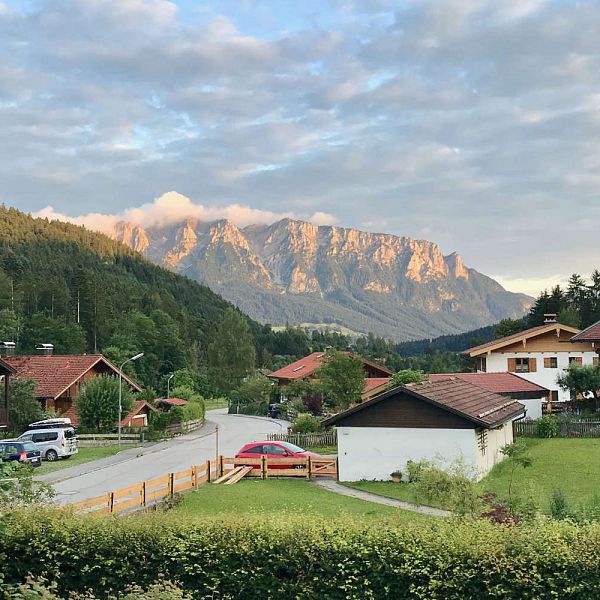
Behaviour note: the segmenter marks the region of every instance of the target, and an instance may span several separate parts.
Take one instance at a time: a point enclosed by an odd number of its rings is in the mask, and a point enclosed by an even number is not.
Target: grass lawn
[[[307,481],[286,479],[268,480],[253,479],[241,481],[234,485],[206,484],[195,492],[183,495],[181,503],[174,510],[184,516],[215,516],[236,515],[261,517],[267,515],[286,516],[310,515],[332,519],[342,516],[361,521],[388,521],[393,524],[427,518],[425,516],[344,496],[322,489]]]
[[[337,454],[337,446],[326,446],[318,447],[308,447],[304,449],[322,455],[328,455]]]
[[[542,512],[548,512],[550,499],[553,490],[560,488],[573,508],[592,499],[595,493],[599,493],[598,484],[600,477],[600,439],[589,438],[585,439],[560,438],[550,439],[540,439],[523,439],[529,448],[533,463],[529,468],[516,467],[513,481],[513,493],[524,494],[533,494]],[[403,483],[361,481],[345,484],[350,487],[401,500],[418,503],[413,486]],[[501,498],[507,498],[511,469],[509,461],[503,461],[494,467],[490,473],[479,483],[481,491],[493,491]]]
[[[52,462],[43,461],[42,466],[34,470],[36,475],[42,475],[67,468],[84,463],[114,455],[121,450],[129,449],[134,446],[122,446],[119,450],[119,446],[106,446],[108,447],[88,448],[80,448],[78,453],[65,460],[60,460]]]
[[[210,410],[222,408],[228,408],[228,402],[227,398],[213,398],[204,400],[205,406],[205,410]]]
[[[529,448],[533,463],[529,468],[516,467],[512,488],[519,492],[523,492],[530,486],[542,510],[547,513],[552,490],[560,488],[563,492],[571,505],[575,507],[592,498],[594,494],[599,492],[598,483],[600,479],[600,439],[591,438],[575,439],[571,438],[537,439],[523,439]],[[480,482],[483,489],[496,492],[500,496],[507,496],[511,466],[506,462],[501,462]]]

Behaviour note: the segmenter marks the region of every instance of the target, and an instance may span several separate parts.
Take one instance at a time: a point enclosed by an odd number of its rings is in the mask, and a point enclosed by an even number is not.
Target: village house
[[[158,411],[152,405],[144,400],[138,400],[129,414],[121,420],[121,428],[131,428],[138,429],[147,427],[149,424],[149,415]]]
[[[570,391],[560,389],[557,383],[557,376],[571,364],[586,365],[598,364],[598,355],[593,342],[583,339],[578,339],[579,329],[558,323],[555,315],[546,315],[546,322],[542,325],[468,349],[464,353],[476,360],[478,372],[510,372],[550,390],[550,402],[566,402],[570,400]]]
[[[181,407],[190,403],[186,400],[178,398],[161,398],[154,401],[157,407],[165,412],[169,412],[175,407]]]
[[[74,426],[80,422],[74,403],[83,383],[94,377],[100,375],[113,375],[119,377],[120,370],[102,355],[59,355],[45,354],[43,355],[8,356],[2,359],[15,373],[14,378],[21,380],[32,380],[35,384],[35,396],[45,410],[54,411],[61,417],[70,418]],[[133,391],[142,392],[142,388],[127,376],[121,372],[124,385],[128,385]]]
[[[520,402],[495,393],[456,377],[446,379],[399,386],[325,420],[324,426],[337,426],[339,477],[342,481],[375,480],[389,480],[392,472],[399,470],[405,474],[407,461],[432,460],[444,468],[459,460],[472,470],[474,475],[481,477],[503,458],[501,449],[513,441],[512,420],[524,415],[526,409]]]
[[[544,407],[549,398],[550,390],[527,380],[513,373],[506,372],[490,373],[479,372],[474,373],[432,374],[428,375],[429,381],[438,381],[450,378],[457,378],[482,388],[488,391],[517,400],[525,406],[527,418],[536,419],[542,416]]]
[[[9,426],[9,395],[10,377],[15,375],[15,370],[8,364],[4,360],[0,359],[0,383],[2,387],[0,389],[0,430]]]
[[[322,366],[324,357],[326,356],[326,352],[314,352],[309,355],[269,374],[268,377],[275,380],[280,387],[285,386],[295,381],[311,379],[315,379],[317,370]],[[363,365],[365,376],[365,382],[362,397],[363,400],[370,398],[386,389],[393,372],[382,365],[352,354],[351,352],[346,354],[361,361]]]

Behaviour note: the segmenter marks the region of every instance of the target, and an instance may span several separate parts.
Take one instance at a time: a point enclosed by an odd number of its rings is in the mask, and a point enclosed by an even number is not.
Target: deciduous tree
[[[109,431],[118,426],[119,410],[119,381],[118,377],[102,375],[89,380],[83,385],[76,400],[76,404],[79,415],[81,426],[96,431]],[[123,382],[122,389],[122,417],[126,416],[132,410],[134,403],[133,395],[127,384]]]
[[[325,400],[329,405],[338,409],[343,409],[355,403],[360,402],[365,380],[364,369],[361,361],[343,352],[331,351],[323,359],[323,365],[316,371],[316,376],[320,381]]]

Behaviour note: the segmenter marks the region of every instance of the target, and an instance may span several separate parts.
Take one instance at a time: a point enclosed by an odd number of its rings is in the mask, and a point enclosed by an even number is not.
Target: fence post
[[[170,498],[172,498],[174,494],[174,473],[169,473],[168,476],[168,494]]]
[[[339,481],[339,461],[338,457],[336,457],[335,462],[336,476],[336,480]]]
[[[207,460],[206,463],[205,467],[207,479],[207,482],[210,483],[211,479],[211,469],[210,460]]]
[[[194,465],[192,468],[191,477],[191,481],[193,489],[198,487],[198,466]]]
[[[309,481],[311,478],[312,460],[310,456],[307,459],[307,473],[306,477]]]
[[[142,483],[141,481],[140,494],[140,505],[145,507],[146,503],[146,483],[144,480]]]
[[[224,466],[223,455],[219,455],[218,460],[218,476],[219,478],[223,476],[224,472]]]
[[[114,509],[114,494],[113,492],[109,492],[108,495],[108,511],[109,513],[113,513]]]
[[[261,455],[261,478],[265,480],[268,476],[267,469],[268,468],[267,459],[266,455]]]

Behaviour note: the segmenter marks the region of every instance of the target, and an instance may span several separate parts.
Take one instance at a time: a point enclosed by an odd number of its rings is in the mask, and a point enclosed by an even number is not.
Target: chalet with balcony
[[[15,375],[16,371],[8,364],[4,360],[0,359],[0,407],[0,429],[6,429],[9,425],[9,394],[10,378]]]
[[[90,379],[99,375],[122,375],[124,385],[128,385],[133,391],[142,392],[141,387],[126,375],[102,355],[51,355],[46,347],[45,354],[18,356],[7,356],[3,360],[11,370],[15,379],[30,380],[35,383],[35,396],[44,410],[54,410],[60,417],[69,417],[74,425],[79,424],[79,419],[74,402],[83,384]]]
[[[558,388],[557,376],[571,364],[586,365],[598,364],[598,356],[594,342],[579,337],[580,330],[557,322],[556,315],[546,315],[546,322],[542,325],[468,349],[464,353],[476,360],[478,372],[510,372],[549,390],[551,402],[566,402],[570,400],[569,392]]]

